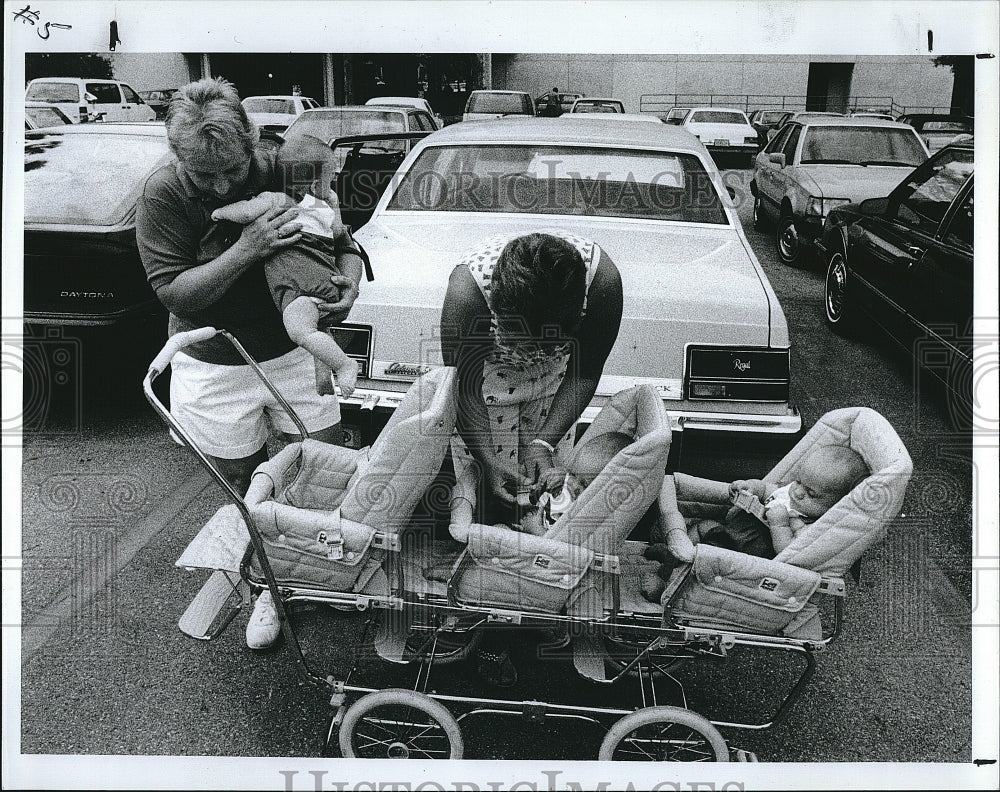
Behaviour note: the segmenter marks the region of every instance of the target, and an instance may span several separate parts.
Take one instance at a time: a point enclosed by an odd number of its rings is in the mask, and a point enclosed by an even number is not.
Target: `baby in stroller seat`
[[[555,476],[543,476],[536,487],[537,499],[536,507],[523,515],[519,524],[511,527],[541,537],[565,513],[576,499],[597,477],[617,454],[634,442],[634,438],[622,432],[606,432],[590,439],[580,446],[570,470],[551,469],[546,473],[555,473]]]
[[[695,521],[689,528],[679,512],[667,513],[652,532],[650,545],[644,552],[645,558],[661,562],[659,569],[644,576],[641,587],[642,596],[658,603],[675,567],[694,558],[694,543],[704,543],[763,558],[772,558],[790,544],[797,534],[824,514],[869,474],[869,469],[860,455],[852,449],[839,445],[824,445],[816,448],[801,462],[792,481],[780,486],[757,479],[733,481],[729,486],[729,495],[735,504],[722,522],[706,519]]]

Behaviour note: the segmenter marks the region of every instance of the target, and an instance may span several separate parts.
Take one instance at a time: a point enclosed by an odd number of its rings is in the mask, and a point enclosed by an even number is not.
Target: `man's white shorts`
[[[284,410],[249,365],[220,365],[202,362],[180,352],[173,357],[170,387],[171,412],[204,453],[223,459],[238,459],[252,455],[265,445],[269,435],[268,419],[276,431],[297,435],[299,431]],[[319,431],[339,423],[341,419],[338,398],[334,395],[317,395],[313,355],[298,347],[287,354],[260,364],[267,377],[298,414],[309,432]]]

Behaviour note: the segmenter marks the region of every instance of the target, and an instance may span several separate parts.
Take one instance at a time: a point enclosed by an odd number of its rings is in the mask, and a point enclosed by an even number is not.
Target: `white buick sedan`
[[[624,285],[624,314],[620,333],[584,423],[611,394],[639,382],[653,385],[664,400],[676,430],[691,428],[729,432],[796,433],[801,427],[798,412],[789,403],[789,335],[784,313],[744,234],[726,186],[706,149],[690,133],[665,124],[626,124],[597,118],[572,124],[545,118],[490,121],[446,127],[415,145],[375,208],[372,219],[355,234],[370,255],[376,279],[364,283],[340,341],[362,366],[363,377],[348,404],[393,409],[413,378],[442,362],[439,334],[440,315],[450,273],[464,252],[488,236],[560,229],[593,239],[616,261]]]

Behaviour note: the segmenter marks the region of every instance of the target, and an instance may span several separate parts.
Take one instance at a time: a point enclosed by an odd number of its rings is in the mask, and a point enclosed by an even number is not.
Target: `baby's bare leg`
[[[292,204],[291,199],[283,193],[273,192],[263,192],[251,199],[240,201],[218,208],[212,212],[212,219],[217,221],[221,220],[233,222],[245,225],[252,222],[271,209]]]
[[[342,397],[347,398],[353,393],[359,371],[358,364],[343,351],[330,335],[318,329],[320,314],[317,304],[318,298],[301,296],[294,299],[283,311],[283,322],[290,339],[299,346],[308,351],[332,369],[340,387]]]

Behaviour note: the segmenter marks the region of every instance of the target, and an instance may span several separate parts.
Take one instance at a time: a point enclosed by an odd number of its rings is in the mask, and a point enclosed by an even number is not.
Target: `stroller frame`
[[[238,510],[251,539],[239,566],[240,584],[225,576],[234,592],[242,593],[242,601],[214,632],[197,637],[209,640],[220,635],[249,598],[249,591],[270,590],[282,631],[302,680],[329,697],[332,710],[323,742],[324,752],[338,744],[344,756],[371,756],[406,758],[461,758],[464,750],[459,724],[474,715],[508,715],[539,721],[547,718],[577,720],[599,725],[607,731],[598,758],[680,761],[757,761],[755,754],[728,746],[716,727],[750,730],[768,729],[784,718],[815,672],[815,658],[841,631],[846,586],[843,579],[824,577],[816,593],[834,596],[832,629],[819,639],[806,640],[723,629],[687,626],[672,619],[668,597],[662,616],[621,610],[619,557],[597,554],[593,566],[611,575],[612,606],[600,620],[557,613],[471,604],[459,601],[452,581],[444,594],[406,592],[399,535],[376,532],[375,546],[387,551],[382,564],[389,581],[389,596],[330,590],[277,581],[247,501],[270,497],[269,476],[255,476],[245,498],[234,488],[154,393],[152,386],[177,352],[192,344],[221,334],[231,343],[288,414],[304,439],[309,436],[300,418],[239,341],[226,330],[203,328],[173,335],[151,363],[141,386],[152,408],[192,452]],[[475,644],[476,630],[493,625],[564,629],[570,633],[576,670],[595,683],[609,686],[628,676],[635,676],[639,690],[639,708],[599,707],[526,700],[452,695],[429,691],[432,666],[464,658]],[[770,649],[801,656],[805,662],[801,672],[767,721],[752,723],[708,719],[688,709],[683,683],[671,673],[675,664],[699,656],[723,657],[736,646]],[[340,676],[314,671],[306,660],[291,617],[292,605],[303,601],[368,612],[362,645],[380,615],[404,614],[409,634],[425,634],[425,641],[408,659],[403,659],[405,635],[383,624],[384,660],[418,666],[412,689],[381,689],[350,683],[360,662],[357,651],[350,668]],[[359,747],[352,739],[369,725],[384,730],[388,723],[400,734]],[[439,652],[442,635],[469,635],[467,646]],[[658,686],[666,681],[680,698],[682,707],[664,705]],[[628,653],[619,660],[595,650],[599,638]],[[372,717],[380,709],[415,711],[419,714],[404,718]],[[444,738],[445,749],[426,749],[426,736]],[[612,675],[594,671],[597,658],[606,670],[609,661],[618,668]],[[690,566],[672,579],[669,588],[675,590],[691,570]],[[256,554],[263,580],[253,574],[249,560]],[[453,717],[443,703],[467,708]],[[465,550],[458,565],[469,563]],[[361,696],[348,707],[348,696]]]

